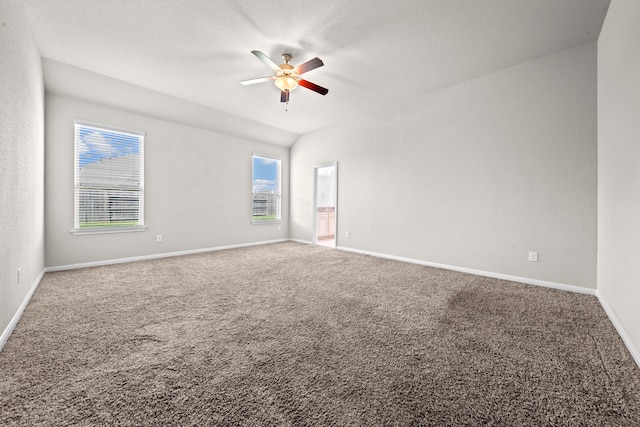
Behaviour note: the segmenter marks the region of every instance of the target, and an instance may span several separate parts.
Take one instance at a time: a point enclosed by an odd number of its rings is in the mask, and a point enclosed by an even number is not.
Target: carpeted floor
[[[640,426],[640,369],[636,366],[595,297],[553,290],[289,242],[217,252],[46,274],[0,357],[0,425],[207,425],[466,426]]]

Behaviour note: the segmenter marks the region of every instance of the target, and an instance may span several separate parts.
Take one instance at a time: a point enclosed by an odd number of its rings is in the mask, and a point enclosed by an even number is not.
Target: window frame
[[[281,223],[282,219],[282,159],[276,156],[263,154],[253,152],[251,159],[251,169],[252,173],[251,177],[252,197],[251,209],[252,214],[251,219],[251,224],[268,224]],[[254,166],[256,158],[267,159],[277,162],[277,188],[275,193],[264,193],[267,194],[275,195],[277,200],[276,215],[276,219],[256,219],[256,217],[253,213],[255,212],[255,196],[261,192],[254,192],[255,170]]]
[[[74,206],[73,210],[74,216],[74,225],[71,231],[73,235],[103,234],[116,233],[139,232],[144,231],[146,227],[144,220],[144,189],[145,185],[144,178],[144,143],[146,133],[143,131],[127,129],[76,119],[74,122],[74,157],[73,161],[74,175]],[[138,153],[140,157],[138,165],[139,170],[137,178],[138,178],[137,191],[138,196],[137,217],[137,224],[133,225],[122,225],[82,227],[80,223],[80,216],[79,195],[81,190],[80,179],[80,154],[79,149],[80,141],[78,140],[81,129],[93,129],[110,133],[122,134],[131,137],[138,138]],[[111,189],[108,186],[98,188]]]

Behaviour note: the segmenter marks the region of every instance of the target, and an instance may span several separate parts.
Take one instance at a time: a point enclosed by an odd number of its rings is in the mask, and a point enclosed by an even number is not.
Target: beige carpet
[[[348,426],[404,425],[457,426],[640,426],[640,372],[594,296],[575,294],[289,242],[203,254],[46,274],[0,357],[0,425],[249,425],[325,425]]]

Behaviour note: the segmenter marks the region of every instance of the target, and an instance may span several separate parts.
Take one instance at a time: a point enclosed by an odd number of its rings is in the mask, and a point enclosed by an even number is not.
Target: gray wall
[[[32,36],[29,23],[22,10],[21,1],[0,0],[0,244],[0,336],[5,330],[44,268],[44,113],[43,109],[44,97],[40,57]],[[21,269],[20,284],[17,277],[17,269]]]
[[[636,350],[636,360],[640,363],[637,351],[640,347],[640,128],[640,51],[638,44],[640,37],[640,2],[633,0],[613,0],[611,4],[598,43],[598,214],[598,291],[609,306]]]
[[[329,128],[300,137],[291,149],[291,238],[312,241],[313,165],[339,161],[338,246],[482,271],[596,289],[596,165],[596,46],[593,42],[535,60],[440,91],[418,97],[411,103],[391,106],[369,120]],[[528,251],[538,251],[539,263],[528,262]],[[398,90],[412,90],[410,85]]]
[[[55,267],[117,259],[152,255],[282,239],[288,237],[288,172],[289,152],[288,148],[225,135],[202,129],[90,102],[47,93],[46,100],[46,260],[47,266]],[[148,229],[142,232],[72,236],[74,203],[73,194],[73,119],[78,119],[121,128],[145,131],[145,223]],[[283,220],[281,224],[251,224],[252,206],[251,164],[253,152],[282,158]],[[159,244],[155,237],[162,233],[163,241]]]

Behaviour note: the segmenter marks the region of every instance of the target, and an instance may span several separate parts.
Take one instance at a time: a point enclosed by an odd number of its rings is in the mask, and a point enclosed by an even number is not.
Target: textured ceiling
[[[383,1],[361,0],[277,0],[24,0],[43,57],[95,72],[296,134],[303,134],[335,123],[394,108],[424,94],[501,69],[597,39],[610,0],[423,0]],[[273,71],[251,54],[251,50],[261,50],[279,63],[282,52],[292,53],[294,65],[318,55],[326,65],[304,75],[306,79],[328,88],[330,93],[323,97],[302,87],[293,91],[287,110],[279,101],[279,90],[270,82],[249,86],[239,85],[240,80],[271,75]]]

